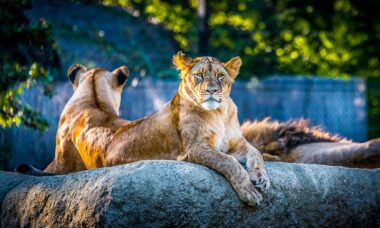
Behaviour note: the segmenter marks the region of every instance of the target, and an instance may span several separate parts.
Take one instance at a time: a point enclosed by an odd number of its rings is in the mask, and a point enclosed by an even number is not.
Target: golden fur
[[[50,173],[65,173],[83,170],[93,168],[103,167],[105,157],[106,147],[111,141],[115,133],[120,127],[129,122],[119,118],[118,114],[123,86],[128,76],[128,70],[125,66],[117,69],[112,73],[102,69],[93,69],[88,71],[83,67],[79,65],[73,65],[69,70],[68,74],[74,89],[74,93],[66,105],[61,115],[56,136],[56,146],[55,157],[53,161],[44,171]]]
[[[237,108],[229,95],[232,84],[239,71],[241,61],[239,57],[234,58],[224,63],[213,57],[190,58],[179,52],[173,58],[173,62],[181,72],[181,82],[174,98],[159,111],[141,119],[131,122],[118,118],[118,111],[123,83],[118,83],[118,74],[127,77],[127,70],[124,66],[111,73],[101,69],[96,69],[88,71],[81,66],[75,65],[69,69],[69,76],[73,84],[75,91],[62,113],[58,128],[55,159],[44,171],[50,173],[67,173],[87,169],[118,165],[145,159],[164,159],[181,160],[204,165],[221,173],[229,181],[241,200],[251,205],[257,204],[263,199],[256,187],[262,190],[269,188],[269,182],[260,152],[247,142],[241,131],[237,116]],[[239,162],[244,163],[248,169],[246,171]]]
[[[380,139],[378,139],[362,143],[355,143],[348,140],[337,135],[332,135],[324,131],[319,126],[309,127],[309,122],[303,119],[284,122],[272,121],[268,118],[261,121],[245,122],[242,126],[242,131],[245,138],[253,145],[260,150],[265,160],[274,161],[280,161],[302,163],[307,163],[333,165],[362,168],[380,168]]]

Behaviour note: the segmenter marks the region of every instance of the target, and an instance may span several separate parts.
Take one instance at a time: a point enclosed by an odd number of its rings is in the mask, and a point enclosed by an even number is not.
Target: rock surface
[[[272,183],[270,190],[264,196],[264,202],[256,208],[250,207],[241,202],[227,181],[219,174],[203,166],[184,162],[170,161],[142,161],[127,165],[81,172],[66,175],[43,177],[35,177],[6,172],[0,172],[1,227],[83,227],[97,227],[110,226],[114,227],[143,226],[155,227],[170,226],[234,226],[267,227],[302,226],[380,226],[380,170],[364,170],[312,165],[277,163],[267,163],[266,167]]]

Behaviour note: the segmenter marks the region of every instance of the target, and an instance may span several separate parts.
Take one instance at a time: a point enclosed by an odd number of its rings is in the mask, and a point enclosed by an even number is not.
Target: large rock
[[[347,226],[380,226],[380,170],[364,170],[312,165],[277,163],[266,163],[272,185],[268,193],[264,194],[264,202],[256,208],[247,206],[240,201],[228,182],[219,174],[203,166],[184,162],[168,161],[142,161],[132,164],[75,173],[67,175],[44,177],[35,177],[6,172],[0,172],[1,227],[55,227],[59,226],[68,227],[97,227],[102,226],[125,227],[135,225],[155,227],[168,226],[255,226],[259,227],[308,226]]]

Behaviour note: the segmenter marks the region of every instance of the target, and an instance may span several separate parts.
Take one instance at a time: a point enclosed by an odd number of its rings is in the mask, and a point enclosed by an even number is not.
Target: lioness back
[[[175,160],[179,154],[178,135],[175,121],[175,117],[173,117],[170,103],[167,103],[161,110],[151,115],[125,125],[118,130],[115,134],[112,141],[108,147],[107,152],[107,161],[106,165],[108,166],[132,162],[147,159],[166,159]]]

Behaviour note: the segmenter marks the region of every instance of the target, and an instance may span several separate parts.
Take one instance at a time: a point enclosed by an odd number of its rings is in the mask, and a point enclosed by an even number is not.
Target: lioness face
[[[213,57],[199,57],[194,60],[180,52],[173,57],[173,62],[181,72],[182,86],[182,92],[185,97],[206,110],[214,110],[223,107],[225,100],[229,98],[231,87],[239,71],[241,64],[241,59],[238,57],[232,58],[229,62],[224,63]]]

